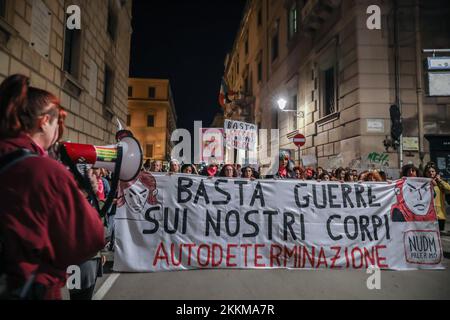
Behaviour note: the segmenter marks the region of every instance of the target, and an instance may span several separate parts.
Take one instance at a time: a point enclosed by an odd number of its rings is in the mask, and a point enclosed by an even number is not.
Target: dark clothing
[[[108,180],[106,178],[102,177],[101,177],[104,187],[104,192],[105,198],[107,198],[111,190],[110,184]]]
[[[95,284],[90,287],[85,289],[79,289],[69,290],[70,300],[92,300],[93,295],[95,287]]]
[[[99,274],[102,268],[101,263],[101,258],[94,258],[83,263],[79,265],[81,274],[81,278],[80,289],[73,289],[69,290],[70,300],[91,300],[93,295],[94,289],[96,284],[97,276],[101,276]]]
[[[446,220],[440,219],[438,221],[439,225],[439,229],[440,231],[444,231],[445,229],[445,224]]]
[[[2,204],[0,208],[0,232],[3,238],[5,250],[4,255],[4,269],[8,277],[8,289],[13,290],[21,286],[36,272],[35,283],[42,285],[46,288],[45,299],[62,299],[60,290],[65,284],[68,266],[79,264],[95,255],[98,251],[104,247],[104,234],[103,225],[96,210],[92,208],[82,194],[70,172],[58,162],[45,156],[40,148],[27,135],[23,134],[16,138],[0,140],[0,157],[19,148],[24,148],[36,153],[38,157],[27,158],[16,164],[0,175],[0,195]]]
[[[289,169],[290,168],[286,168],[285,172],[283,172],[284,174],[281,173],[280,170],[275,174],[274,178],[277,179],[294,179],[295,177],[295,173],[294,171]]]

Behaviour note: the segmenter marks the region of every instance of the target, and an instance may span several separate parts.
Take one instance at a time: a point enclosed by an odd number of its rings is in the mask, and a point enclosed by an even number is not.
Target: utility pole
[[[424,149],[424,130],[423,107],[423,98],[422,77],[422,44],[420,30],[420,13],[419,0],[415,0],[415,21],[416,55],[416,77],[417,101],[418,123],[419,147],[420,168],[423,169]]]
[[[394,45],[395,67],[395,96],[396,104],[400,113],[400,127],[401,123],[402,105],[400,95],[400,83],[399,85],[400,77],[400,69],[399,46],[399,42],[398,9],[398,1],[396,0],[394,2]],[[399,168],[401,169],[403,166],[403,135],[401,132],[399,139]]]

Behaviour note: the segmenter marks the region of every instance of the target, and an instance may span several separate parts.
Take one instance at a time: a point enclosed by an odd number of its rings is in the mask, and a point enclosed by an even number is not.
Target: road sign
[[[298,134],[293,137],[293,143],[298,147],[305,145],[306,141],[306,140],[305,136],[301,134]]]

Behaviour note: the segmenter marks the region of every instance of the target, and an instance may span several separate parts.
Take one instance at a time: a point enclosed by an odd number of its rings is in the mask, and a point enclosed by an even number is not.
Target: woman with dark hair
[[[321,175],[319,177],[318,181],[330,181],[331,179],[330,180],[330,175],[327,171],[323,171]]]
[[[343,167],[339,167],[336,171],[335,176],[337,181],[343,182],[347,180],[345,179],[348,179],[348,177],[346,177],[346,171]]]
[[[450,185],[441,178],[437,171],[434,163],[428,163],[424,170],[425,176],[432,179],[432,183],[434,190],[434,204],[438,220],[439,226],[440,231],[444,231],[445,227],[446,218],[446,214],[445,195],[450,193]]]
[[[350,170],[347,171],[347,169],[345,174],[344,181],[345,182],[354,182],[353,177],[353,176]]]
[[[253,180],[257,178],[256,177],[255,170],[250,166],[245,166],[245,167],[241,169],[242,174],[241,175],[242,178],[245,178]]]
[[[198,174],[197,170],[195,166],[191,164],[183,164],[181,168],[181,173],[189,174],[193,174],[198,175]]]
[[[317,167],[316,170],[316,174],[315,172],[316,179],[320,179],[320,177],[322,174],[323,172],[324,174],[324,169],[321,167]]]
[[[366,181],[366,178],[369,173],[369,171],[367,170],[365,170],[361,172],[360,173],[357,180],[358,180],[358,182]]]
[[[380,182],[384,181],[382,177],[378,171],[376,170],[371,170],[373,171],[369,171],[364,177],[364,181],[379,182]]]
[[[298,166],[297,166],[293,168],[295,179],[299,179],[304,180],[304,169],[302,167]]]
[[[64,166],[47,156],[47,151],[61,138],[66,114],[53,94],[43,90],[29,86],[27,77],[20,75],[14,75],[5,79],[0,86],[0,163],[4,164],[0,167],[0,193],[3,199],[0,208],[1,259],[0,265],[7,278],[7,297],[19,297],[25,299],[61,299],[61,289],[65,284],[68,266],[79,264],[95,255],[105,245],[103,225],[98,213],[88,202],[70,173]]]
[[[381,181],[387,182],[387,175],[385,171],[380,171],[378,172],[382,180]]]
[[[417,177],[421,176],[419,172],[419,169],[412,164],[407,164],[402,167],[402,177]]]
[[[222,168],[219,174],[220,177],[226,177],[230,178],[234,177],[238,177],[238,174],[236,170],[232,164],[225,164]]]

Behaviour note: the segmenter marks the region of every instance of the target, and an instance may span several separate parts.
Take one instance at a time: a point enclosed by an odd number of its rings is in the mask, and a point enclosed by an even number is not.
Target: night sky
[[[231,51],[235,37],[237,33],[245,4],[246,0],[167,0],[161,1],[133,0],[133,30],[131,50],[130,77],[149,78],[169,78],[174,96],[175,105],[178,119],[177,128],[185,128],[193,132],[193,120],[203,120],[203,127],[209,127],[216,113],[221,110],[218,101],[221,78],[224,72],[224,63],[226,54]]]

